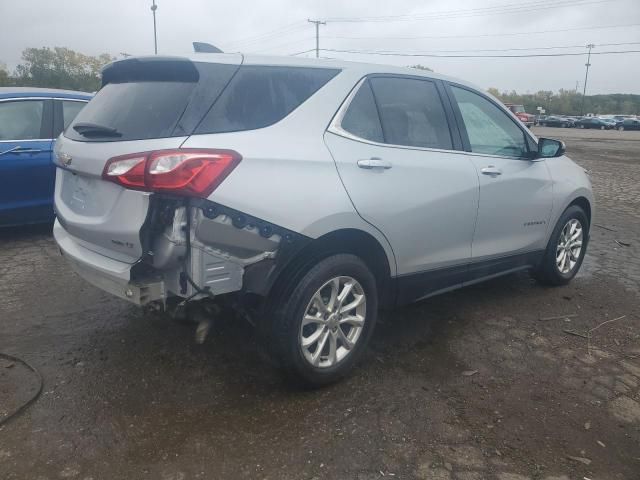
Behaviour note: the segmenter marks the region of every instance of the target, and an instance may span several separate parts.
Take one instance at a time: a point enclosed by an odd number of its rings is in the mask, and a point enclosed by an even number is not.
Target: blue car
[[[63,90],[20,87],[0,87],[0,227],[50,222],[54,219],[53,204],[53,197],[55,178],[55,168],[52,159],[53,146],[55,139],[93,96],[88,93]]]

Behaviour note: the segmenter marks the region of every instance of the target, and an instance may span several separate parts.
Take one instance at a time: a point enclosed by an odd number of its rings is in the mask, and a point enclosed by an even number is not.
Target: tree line
[[[582,94],[574,91],[561,89],[557,93],[550,91],[541,91],[531,94],[520,94],[514,91],[508,92],[501,92],[497,89],[491,88],[487,91],[505,103],[511,103],[523,105],[528,113],[537,113],[537,107],[541,107],[546,110],[546,115],[578,115],[590,113],[599,114],[615,114],[636,115],[640,114],[640,95],[629,94],[588,95],[584,97],[584,107],[582,106],[583,98]]]
[[[96,56],[86,55],[64,47],[57,47],[51,48],[43,47],[41,48],[27,48],[22,53],[22,59],[13,72],[9,72],[5,65],[0,64],[0,86],[23,86],[66,89],[90,92],[98,90],[101,84],[100,73],[103,66],[117,59],[107,53]]]
[[[23,51],[21,63],[11,73],[0,62],[0,86],[25,86],[66,89],[92,92],[100,89],[100,73],[103,66],[117,59],[106,53],[96,56],[86,55],[64,47],[43,48],[28,48]],[[582,95],[572,90],[542,91],[531,94],[520,94],[514,91],[503,92],[491,87],[488,91],[505,103],[523,104],[528,113],[536,113],[537,106],[544,108],[547,114],[578,115],[582,113],[609,114],[640,114],[640,95],[624,94],[593,95],[584,97],[584,113],[582,103]],[[414,65],[413,69],[432,70],[424,65]]]

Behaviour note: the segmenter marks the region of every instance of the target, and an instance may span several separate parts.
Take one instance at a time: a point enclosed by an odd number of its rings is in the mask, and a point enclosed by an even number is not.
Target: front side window
[[[468,137],[472,153],[476,153],[512,157],[526,157],[529,153],[524,133],[508,115],[497,106],[482,96],[467,89],[451,86],[452,90],[461,113]]]
[[[42,127],[43,119],[44,101],[40,100],[25,100],[21,101],[16,101],[0,102],[0,140],[30,140],[42,138]]]
[[[432,81],[410,78],[388,77],[375,77],[370,79],[371,85],[380,116],[385,143],[391,144],[426,148],[449,149],[453,148],[451,136],[443,105],[435,85]]]

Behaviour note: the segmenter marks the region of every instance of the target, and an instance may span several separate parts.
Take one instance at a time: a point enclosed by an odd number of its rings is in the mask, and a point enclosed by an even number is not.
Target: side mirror
[[[545,138],[540,138],[538,144],[538,158],[548,158],[559,157],[564,155],[566,148],[564,142],[557,140]]]

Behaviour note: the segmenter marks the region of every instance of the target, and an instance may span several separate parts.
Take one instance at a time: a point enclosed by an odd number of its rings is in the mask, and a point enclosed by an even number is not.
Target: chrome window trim
[[[360,79],[343,102],[331,122],[326,131],[336,134],[345,138],[363,143],[381,147],[396,148],[412,150],[425,151],[456,153],[465,153],[460,151],[451,149],[439,149],[435,148],[411,146],[394,144],[377,142],[360,137],[349,132],[343,129],[341,123],[349,107],[358,91],[367,80],[369,76],[368,75]]]
[[[36,100],[43,100],[41,101],[50,100],[54,100],[73,101],[89,103],[90,99],[69,98],[57,97],[11,97],[9,98],[4,98],[0,99],[0,103],[4,102],[13,101]]]
[[[360,137],[349,132],[343,129],[341,123],[349,107],[357,93],[369,76],[367,75],[360,79],[343,102],[334,116],[326,131],[354,141],[380,147],[393,148],[441,153],[446,153],[504,159],[529,160],[521,157],[505,156],[499,155],[483,154],[452,149],[443,149],[392,144],[377,142]]]
[[[51,141],[55,139],[51,138],[41,138],[39,139],[24,139],[20,140],[16,139],[12,140],[0,140],[0,143],[7,143],[28,142],[38,142]]]

